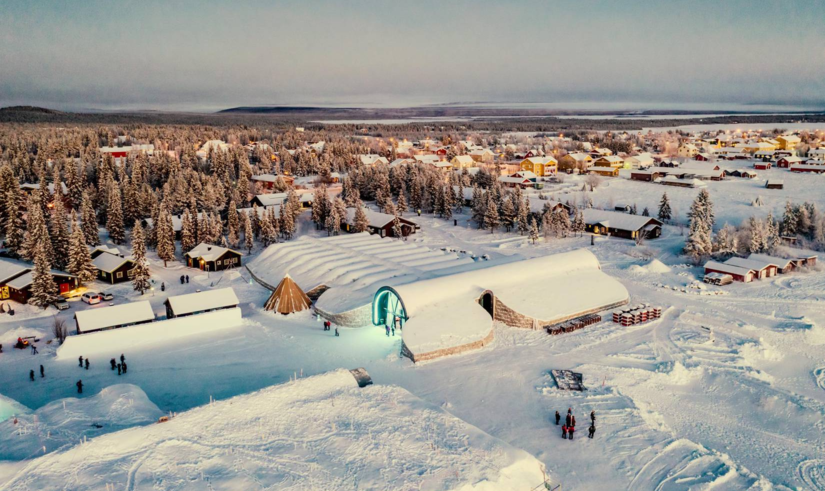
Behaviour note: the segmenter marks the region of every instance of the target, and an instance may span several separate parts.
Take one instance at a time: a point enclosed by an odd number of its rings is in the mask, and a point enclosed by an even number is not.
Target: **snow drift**
[[[493,437],[395,386],[372,386],[360,389],[350,371],[339,370],[187,411],[165,423],[126,430],[96,438],[88,443],[40,457],[7,484],[7,490],[44,489],[103,490],[106,482],[114,484],[115,489],[149,489],[161,482],[166,489],[203,489],[226,490],[249,489],[407,489],[489,491],[533,489],[544,481],[539,460]]]

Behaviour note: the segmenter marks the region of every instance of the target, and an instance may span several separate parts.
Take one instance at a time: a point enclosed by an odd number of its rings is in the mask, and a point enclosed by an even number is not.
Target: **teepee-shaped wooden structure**
[[[301,289],[293,279],[287,274],[282,280],[264,305],[265,310],[271,310],[285,315],[304,310],[309,309],[311,305],[311,301],[307,295]]]

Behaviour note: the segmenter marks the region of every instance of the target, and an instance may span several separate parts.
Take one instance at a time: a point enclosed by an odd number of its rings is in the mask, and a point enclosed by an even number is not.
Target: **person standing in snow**
[[[566,424],[567,426],[571,426],[572,422],[572,415],[568,410],[568,414],[566,416]]]
[[[572,417],[572,427],[575,427],[576,425],[576,420],[574,414]]]
[[[80,356],[79,357],[79,367],[83,368],[83,359],[82,355]]]
[[[41,379],[45,377],[45,372],[44,367],[41,363],[40,368]]]
[[[89,360],[87,357],[85,360],[85,369],[88,370],[89,368],[90,362],[89,364]]]
[[[389,337],[390,335],[390,329],[389,325],[385,325],[386,336]]]
[[[336,326],[335,332],[335,336],[338,337],[339,335],[339,331],[337,327]]]
[[[117,367],[118,375],[121,375],[122,371],[122,364],[117,364]]]
[[[166,291],[165,290],[165,282],[162,282],[161,289],[162,292]]]
[[[34,381],[35,379],[35,374],[34,370],[30,370],[30,381]]]
[[[110,361],[111,369],[113,372],[116,368],[116,361],[113,357]]]
[[[571,427],[569,428],[568,429],[569,436],[568,438],[569,440],[573,440],[574,433],[575,431],[575,427]]]
[[[589,435],[588,435],[590,439],[593,439],[596,429],[594,424],[591,424],[588,431],[589,431]]]
[[[125,363],[125,357],[123,353],[122,355],[121,353],[120,358],[121,363]]]
[[[555,413],[555,423],[558,427],[561,417],[560,414],[557,410]]]
[[[595,410],[592,410],[590,414],[591,421],[594,425],[596,419]]]
[[[36,355],[38,352],[36,347],[33,343],[31,346],[31,353],[32,355]]]
[[[567,425],[563,425],[562,428],[562,437],[563,439],[567,439],[568,427]]]
[[[83,385],[82,380],[78,380],[76,384],[79,395],[83,393]]]
[[[123,363],[122,364],[122,371],[124,375],[127,371],[127,366],[125,362]]]
[[[189,275],[187,275],[186,274],[185,279],[187,285],[190,281],[189,280]]]
[[[184,275],[181,275],[180,278],[180,283],[183,284],[185,283]]]

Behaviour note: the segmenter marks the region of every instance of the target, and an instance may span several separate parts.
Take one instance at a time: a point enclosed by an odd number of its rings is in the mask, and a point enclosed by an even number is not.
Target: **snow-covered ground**
[[[378,385],[400,387],[514,447],[526,450],[543,462],[565,489],[825,489],[825,275],[820,271],[799,272],[752,283],[699,289],[692,286],[702,273],[677,254],[684,240],[678,227],[665,226],[662,238],[637,246],[628,240],[599,238],[591,248],[589,236],[530,244],[518,234],[477,231],[462,215],[458,224],[430,217],[414,217],[423,228],[409,240],[431,248],[452,247],[499,259],[529,258],[585,247],[595,253],[606,273],[620,280],[631,294],[631,303],[646,302],[664,307],[662,319],[627,329],[608,321],[562,336],[496,326],[495,342],[479,351],[416,365],[400,355],[400,337],[386,337],[381,327],[342,329],[340,338],[324,330],[309,312],[286,317],[262,311],[268,292],[250,280],[248,272],[233,278],[213,273],[207,278],[195,270],[154,262],[155,292],[144,296],[159,313],[166,295],[186,293],[201,288],[232,286],[241,300],[245,325],[181,342],[126,353],[130,373],[120,378],[106,366],[108,360],[93,358],[89,372],[72,362],[55,360],[53,345],[48,345],[51,317],[0,318],[0,339],[24,326],[44,337],[39,355],[12,350],[6,343],[0,359],[0,393],[32,409],[76,395],[75,380],[83,378],[85,399],[112,385],[127,383],[139,387],[161,412],[182,411],[280,383],[340,368],[365,367]],[[821,176],[793,175],[784,170],[759,171],[759,179],[708,183],[718,222],[738,223],[751,214],[780,213],[786,199],[814,201],[825,207],[825,196],[819,190]],[[648,183],[605,178],[592,197],[597,206],[609,202],[647,206],[654,212],[662,192],[666,189],[681,217],[698,190],[664,187]],[[569,393],[555,389],[549,369],[571,369],[583,373],[587,392]],[[575,441],[564,440],[551,420],[555,410],[564,413],[569,406],[577,416],[579,428]],[[785,178],[785,191],[760,188],[766,176]],[[586,439],[587,415],[592,409],[597,412],[596,439]],[[138,298],[126,284],[111,289],[118,300]],[[44,365],[47,378],[29,382],[28,371]],[[187,476],[187,468],[169,469],[165,483]],[[191,284],[180,285],[176,277],[190,273]],[[766,203],[761,208],[749,205],[758,194]],[[0,480],[14,472],[1,465]],[[547,285],[547,295],[565,285]],[[69,319],[73,310],[57,314]],[[332,489],[353,489],[346,484]]]

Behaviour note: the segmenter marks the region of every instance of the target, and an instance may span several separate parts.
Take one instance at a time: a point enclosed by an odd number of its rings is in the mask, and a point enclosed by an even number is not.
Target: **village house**
[[[131,280],[135,263],[131,257],[124,257],[106,252],[103,252],[94,258],[92,262],[95,268],[98,272],[98,279],[109,284],[115,284]]]
[[[558,166],[560,170],[570,171],[577,169],[580,171],[584,171],[592,165],[593,159],[588,153],[577,152],[568,154],[558,159]]]
[[[543,187],[543,184],[537,182],[537,176],[531,171],[526,171],[522,170],[506,176],[501,176],[497,179],[504,186],[510,188],[520,187],[524,189],[532,187],[539,188]]]
[[[396,237],[395,231],[393,230],[395,217],[394,215],[373,211],[367,208],[363,208],[368,221],[367,231],[371,234],[379,235],[381,237]],[[415,233],[416,230],[420,228],[416,223],[399,216],[399,219],[402,237],[406,237]],[[355,219],[356,209],[353,207],[348,207],[346,216],[343,225],[343,229],[348,232],[355,232]]]
[[[33,283],[33,270],[29,269],[28,271],[6,282],[4,286],[8,288],[8,297],[22,304],[26,304],[32,295],[31,291],[31,287]],[[58,287],[59,294],[66,294],[77,288],[80,284],[77,277],[69,273],[58,270],[51,270],[51,274]]]
[[[704,271],[705,275],[716,273],[721,274],[730,275],[734,281],[749,283],[754,279],[755,273],[752,269],[746,267],[742,267],[710,260],[704,264]]]
[[[765,160],[767,161],[758,161],[753,164],[754,169],[761,170],[770,170],[772,166],[772,165],[771,161]]]
[[[450,162],[453,168],[458,169],[470,168],[475,166],[476,162],[470,155],[456,155]]]
[[[797,146],[801,141],[801,137],[794,135],[784,135],[776,137],[776,140],[780,146],[777,148],[784,150],[795,150]]]
[[[754,272],[754,279],[763,279],[772,277],[777,274],[778,265],[772,262],[757,258],[751,258],[731,257],[723,263],[742,268],[748,269]]]
[[[495,157],[495,153],[491,150],[487,148],[472,150],[469,154],[474,161],[482,163],[492,163]]]
[[[536,176],[543,177],[554,176],[557,172],[558,162],[553,157],[547,156],[541,157],[529,157],[521,161],[520,168],[525,171],[532,171]]]
[[[779,179],[768,179],[766,182],[765,187],[768,189],[780,189],[778,190],[784,189],[784,181]]]
[[[685,158],[694,158],[699,152],[699,148],[695,145],[691,143],[684,143],[680,145],[677,151],[677,156]]]
[[[627,157],[625,160],[625,166],[634,169],[643,169],[654,165],[654,159],[650,153],[641,153],[634,156]]]
[[[367,166],[372,166],[378,164],[387,164],[389,163],[388,159],[382,156],[375,154],[365,154],[363,155],[359,155],[359,161],[362,165]]]
[[[702,162],[709,162],[713,156],[709,153],[698,153],[694,156],[694,160]]]
[[[779,168],[789,168],[791,165],[803,163],[806,159],[802,157],[794,156],[783,157],[779,158],[776,162],[776,166]]]
[[[635,240],[641,236],[648,239],[658,238],[661,234],[662,222],[655,218],[619,212],[588,208],[582,211],[586,230],[597,235],[606,235]]]
[[[285,186],[292,186],[295,180],[292,176],[268,174],[262,174],[260,175],[252,176],[251,180],[256,183],[260,183],[260,184],[264,189],[271,190],[275,188],[275,185],[278,181],[279,178],[284,185]]]
[[[232,268],[241,267],[241,262],[242,254],[237,251],[219,246],[202,243],[183,255],[188,267],[198,268],[204,271],[218,271]]]

